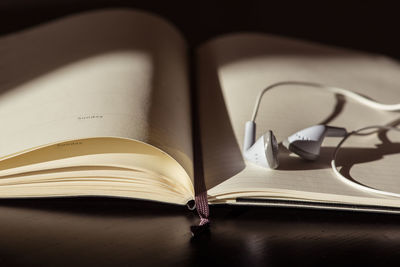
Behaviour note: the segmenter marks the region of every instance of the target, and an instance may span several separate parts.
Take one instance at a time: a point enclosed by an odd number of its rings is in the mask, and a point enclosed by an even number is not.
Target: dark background
[[[309,265],[340,266],[397,264],[400,259],[400,216],[366,213],[269,208],[220,206],[211,208],[212,221],[211,232],[196,239],[191,238],[189,227],[197,222],[196,214],[188,211],[183,207],[140,201],[100,198],[66,198],[60,199],[25,200],[0,200],[0,266],[20,265],[77,266],[114,266],[199,265],[264,266]],[[374,1],[278,1],[197,1],[162,1],[48,0],[1,0],[0,5],[0,35],[11,33],[64,15],[94,8],[131,6],[157,13],[173,22],[184,33],[191,45],[196,45],[219,34],[235,31],[259,31],[292,37],[297,37],[329,44],[385,54],[400,59],[398,31],[399,19],[397,6]]]
[[[175,24],[185,35],[191,44],[195,45],[219,34],[236,31],[259,31],[293,37],[302,38],[325,43],[381,53],[400,58],[400,38],[398,38],[399,16],[399,10],[395,2],[391,5],[389,1],[292,1],[284,0],[280,1],[258,0],[236,1],[158,1],[150,0],[144,1],[130,0],[0,0],[0,33],[8,33],[71,13],[98,8],[113,7],[131,7],[143,9],[161,15]]]

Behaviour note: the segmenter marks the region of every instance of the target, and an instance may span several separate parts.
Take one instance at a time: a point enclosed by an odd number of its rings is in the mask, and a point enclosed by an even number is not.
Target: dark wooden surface
[[[85,266],[98,265],[102,266],[141,265],[151,266],[155,265],[174,264],[184,261],[190,261],[190,238],[189,225],[195,218],[182,207],[134,201],[102,199],[80,199],[34,200],[13,200],[2,201],[0,211],[1,216],[0,225],[0,266],[7,266],[11,264],[58,266]]]
[[[220,206],[211,208],[212,227],[210,233],[192,240],[189,227],[197,223],[196,214],[182,207],[140,201],[99,198],[76,198],[71,199],[15,200],[0,200],[0,266],[24,265],[30,266],[133,266],[203,265],[208,264],[239,266],[280,266],[295,265],[338,266],[371,265],[382,266],[400,261],[400,216],[392,215],[269,208]],[[190,43],[195,45],[220,33],[242,30],[256,30],[381,53],[400,58],[397,9],[370,1],[354,1],[347,3],[326,2],[300,3],[266,1],[224,2],[191,2],[124,1],[32,0],[1,0],[0,5],[0,34],[6,34],[77,11],[110,6],[131,6],[151,11],[167,17],[185,33]]]
[[[182,207],[146,202],[116,199],[94,198],[78,198],[76,199],[30,200],[4,200],[0,202],[0,265],[74,266],[167,266],[176,265],[203,266],[212,264],[238,266],[310,266],[337,266],[374,265],[379,266],[400,260],[400,216],[327,211],[314,211],[289,209],[221,206],[212,208],[212,224],[210,233],[193,240],[189,230],[190,226],[198,222],[196,215]]]

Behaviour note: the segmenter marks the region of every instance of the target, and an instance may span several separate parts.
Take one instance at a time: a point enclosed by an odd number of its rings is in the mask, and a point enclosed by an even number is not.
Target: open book
[[[256,33],[239,33],[220,37],[193,48],[175,27],[158,16],[138,11],[119,9],[95,11],[74,15],[0,38],[0,197],[108,196],[144,199],[184,205],[195,197],[194,187],[196,174],[204,178],[210,204],[226,203],[385,211],[400,212],[400,199],[364,193],[348,186],[336,178],[330,168],[331,155],[339,139],[331,138],[324,142],[320,159],[308,163],[280,147],[280,167],[276,170],[268,170],[245,161],[242,155],[244,125],[250,118],[258,93],[268,85],[285,80],[311,81],[349,89],[383,103],[392,104],[400,101],[400,64],[381,55],[373,55]],[[257,138],[271,128],[280,142],[298,130],[317,124],[327,124],[352,130],[371,125],[396,124],[400,113],[377,111],[339,95],[313,88],[287,86],[267,93],[261,103],[257,123]],[[375,188],[400,193],[399,167],[400,135],[394,131],[349,138],[339,154],[338,165],[342,175]],[[199,149],[193,150],[194,144],[199,144]]]

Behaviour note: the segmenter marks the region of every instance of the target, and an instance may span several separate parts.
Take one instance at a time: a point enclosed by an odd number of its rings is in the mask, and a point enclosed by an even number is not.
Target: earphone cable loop
[[[263,89],[259,94],[256,100],[251,119],[251,121],[255,122],[263,95],[268,91],[274,88],[281,86],[288,85],[292,85],[305,86],[317,88],[326,89],[334,93],[340,94],[353,99],[358,102],[365,105],[375,109],[387,111],[400,111],[400,103],[396,104],[382,104],[356,93],[342,88],[329,86],[318,83],[311,82],[297,81],[281,81],[283,82],[278,82],[270,85]]]
[[[342,139],[338,144],[335,149],[332,156],[331,165],[333,171],[339,180],[352,187],[359,190],[369,193],[387,196],[391,197],[400,198],[400,194],[377,189],[366,185],[354,180],[348,178],[342,175],[338,169],[336,163],[337,155],[341,147],[347,139],[351,136],[359,133],[363,131],[371,129],[392,130],[398,131],[400,132],[399,128],[392,126],[388,126],[376,125],[374,126],[370,126],[366,127],[350,132],[344,137]]]

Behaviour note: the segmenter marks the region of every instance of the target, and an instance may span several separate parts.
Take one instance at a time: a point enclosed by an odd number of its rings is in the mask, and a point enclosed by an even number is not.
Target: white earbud
[[[321,145],[325,137],[344,137],[347,133],[346,129],[344,128],[335,127],[322,125],[315,125],[302,130],[297,132],[289,137],[283,141],[283,145],[289,150],[303,158],[309,160],[315,160],[319,157]]]
[[[275,137],[270,130],[255,142],[255,122],[262,97],[267,91],[280,86],[296,85],[301,86],[307,86],[326,89],[334,93],[343,95],[353,99],[365,105],[378,110],[393,111],[400,111],[400,103],[396,104],[381,104],[351,91],[344,89],[311,82],[293,81],[283,81],[268,86],[261,91],[256,100],[251,121],[248,121],[245,126],[245,132],[243,148],[243,154],[245,159],[262,167],[275,169],[279,166],[278,157],[278,146]],[[347,129],[322,125],[315,125],[295,133],[283,141],[283,145],[289,150],[303,158],[309,160],[316,160],[319,156],[322,143],[325,137],[343,137],[335,149],[331,163],[334,173],[344,182],[356,188],[367,192],[400,198],[400,194],[380,190],[370,187],[347,178],[341,174],[336,165],[336,160],[337,154],[341,146],[349,136],[356,134],[363,131],[375,128],[380,129],[400,131],[400,129],[392,126],[374,126],[366,127],[347,133]]]
[[[278,146],[275,137],[270,130],[255,142],[255,122],[262,97],[267,91],[280,86],[306,86],[324,89],[334,93],[343,95],[370,107],[378,110],[395,111],[400,110],[400,104],[390,104],[392,105],[378,103],[361,95],[345,89],[334,87],[312,82],[294,81],[285,81],[272,84],[261,90],[256,100],[251,120],[246,123],[245,128],[245,133],[243,149],[243,154],[245,159],[258,165],[263,167],[275,169],[279,166],[278,157]],[[319,157],[321,145],[325,136],[336,137],[342,137],[346,136],[347,132],[344,128],[340,128],[321,125],[316,125],[300,131],[288,137],[283,143],[286,148],[303,158],[310,160],[314,160]]]
[[[279,166],[278,155],[278,145],[275,137],[271,131],[269,131],[262,136],[255,142],[255,129],[256,125],[254,121],[247,121],[245,127],[245,132],[243,148],[243,154],[245,159],[257,165],[267,168],[275,169]]]

